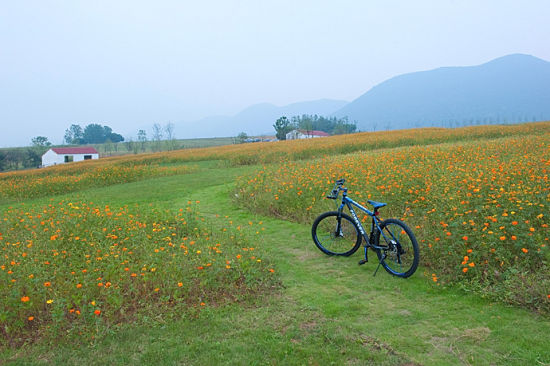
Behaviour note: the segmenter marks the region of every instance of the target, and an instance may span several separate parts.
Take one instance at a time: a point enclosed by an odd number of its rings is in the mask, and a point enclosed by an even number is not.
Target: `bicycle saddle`
[[[370,200],[368,200],[368,203],[372,205],[373,206],[375,210],[379,208],[383,207],[387,205],[387,203],[383,203]]]

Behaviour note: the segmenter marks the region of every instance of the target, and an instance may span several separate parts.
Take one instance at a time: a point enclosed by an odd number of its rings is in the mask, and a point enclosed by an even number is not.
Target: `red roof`
[[[98,154],[97,150],[95,148],[91,147],[69,147],[65,148],[52,148],[53,151],[58,154]]]
[[[329,134],[323,131],[315,130],[301,130],[299,131],[305,135],[312,136],[321,136],[325,137],[326,136],[330,136]]]

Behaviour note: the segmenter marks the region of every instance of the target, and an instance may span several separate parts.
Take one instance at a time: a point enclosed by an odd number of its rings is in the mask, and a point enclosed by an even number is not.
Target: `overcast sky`
[[[131,0],[88,1],[0,0],[0,147],[28,145],[33,136],[44,135],[54,143],[61,143],[65,129],[73,124],[101,123],[128,137],[137,135],[137,129],[159,123],[190,121],[217,114],[232,115],[253,104],[267,102],[279,105],[324,98],[351,101],[381,82],[396,75],[446,66],[467,66],[480,64],[511,53],[525,53],[550,61],[550,0],[511,1],[507,0],[355,1],[292,0],[260,1],[204,0],[200,1],[172,0],[143,1]],[[186,138],[181,128],[175,132],[178,138]]]

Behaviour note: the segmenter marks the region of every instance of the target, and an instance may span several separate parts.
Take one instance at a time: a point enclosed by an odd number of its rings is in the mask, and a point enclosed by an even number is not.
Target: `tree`
[[[154,150],[156,151],[160,151],[161,149],[161,141],[163,137],[163,134],[161,125],[157,123],[156,122],[153,126],[153,132]]]
[[[106,139],[110,138],[109,137],[112,133],[112,128],[108,126],[103,126],[104,133],[103,134]]]
[[[351,123],[349,122],[347,117],[343,117],[343,118],[335,120],[335,121],[334,125],[332,129],[332,133],[333,135],[344,134],[354,133],[356,131],[357,127],[355,122]]]
[[[83,130],[81,126],[80,125],[72,124],[65,132],[64,141],[68,144],[82,144],[83,142]]]
[[[286,116],[283,116],[276,120],[276,121],[274,125],[273,126],[276,132],[276,136],[278,140],[286,140],[286,134],[292,130],[293,128],[290,121],[288,120]]]
[[[296,124],[297,124],[299,129],[306,131],[306,135],[309,136],[314,129],[314,121],[316,121],[318,116],[315,116],[315,118],[311,118],[313,117],[307,115],[303,115],[301,119],[299,118],[297,119]]]
[[[36,146],[38,147],[28,148],[26,151],[26,156],[23,162],[23,166],[26,168],[36,168],[40,166],[42,162],[42,156],[45,151],[40,147],[42,146]]]
[[[141,149],[144,153],[145,150],[145,146],[147,141],[146,131],[144,130],[139,130],[138,133],[138,141],[139,141],[141,145]]]
[[[106,138],[109,140],[113,142],[113,143],[117,143],[122,142],[124,141],[124,137],[121,135],[117,133],[112,133]]]
[[[128,152],[132,152],[135,154],[137,154],[139,147],[136,141],[135,143],[131,137],[127,142],[125,142],[127,149]]]
[[[170,122],[166,124],[164,128],[164,132],[166,133],[166,137],[168,142],[169,147],[168,145],[169,150],[174,150],[176,147],[175,132],[174,134],[175,129],[175,125],[174,124]]]
[[[106,140],[103,144],[103,146],[105,154],[109,153],[109,155],[112,155],[113,145],[111,141],[110,140]]]
[[[4,171],[6,167],[8,162],[7,159],[7,154],[0,150],[0,171]]]
[[[106,138],[105,137],[105,130],[103,126],[99,124],[88,124],[84,129],[83,136],[84,142],[90,144],[97,143],[101,143],[105,142]]]
[[[32,138],[32,145],[36,147],[46,147],[51,146],[51,143],[49,142],[47,137],[42,136],[39,136]]]
[[[347,117],[340,118],[332,117],[326,117],[315,115],[307,115],[305,114],[301,116],[293,116],[290,123],[288,125],[288,129],[284,129],[288,132],[293,129],[298,129],[302,130],[309,135],[311,131],[318,130],[326,132],[333,135],[338,134],[354,133],[357,129],[356,122],[349,122]],[[285,127],[284,121],[280,120],[279,124],[275,123],[274,127],[282,129]]]
[[[5,169],[8,170],[17,170],[24,165],[25,158],[25,154],[22,149],[9,149],[5,154]]]
[[[236,138],[238,143],[244,143],[247,138],[248,138],[248,135],[244,132],[242,132],[238,134]]]

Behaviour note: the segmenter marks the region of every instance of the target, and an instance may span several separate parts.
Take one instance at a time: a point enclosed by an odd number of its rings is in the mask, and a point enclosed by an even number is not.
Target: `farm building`
[[[294,130],[286,134],[286,138],[287,140],[300,139],[317,138],[322,137],[326,137],[330,136],[329,134],[323,131],[311,130],[305,131],[307,130]]]
[[[84,160],[99,159],[99,154],[95,148],[91,147],[68,147],[66,148],[52,148],[47,151],[42,157],[42,166],[44,167],[71,162],[84,161]]]

